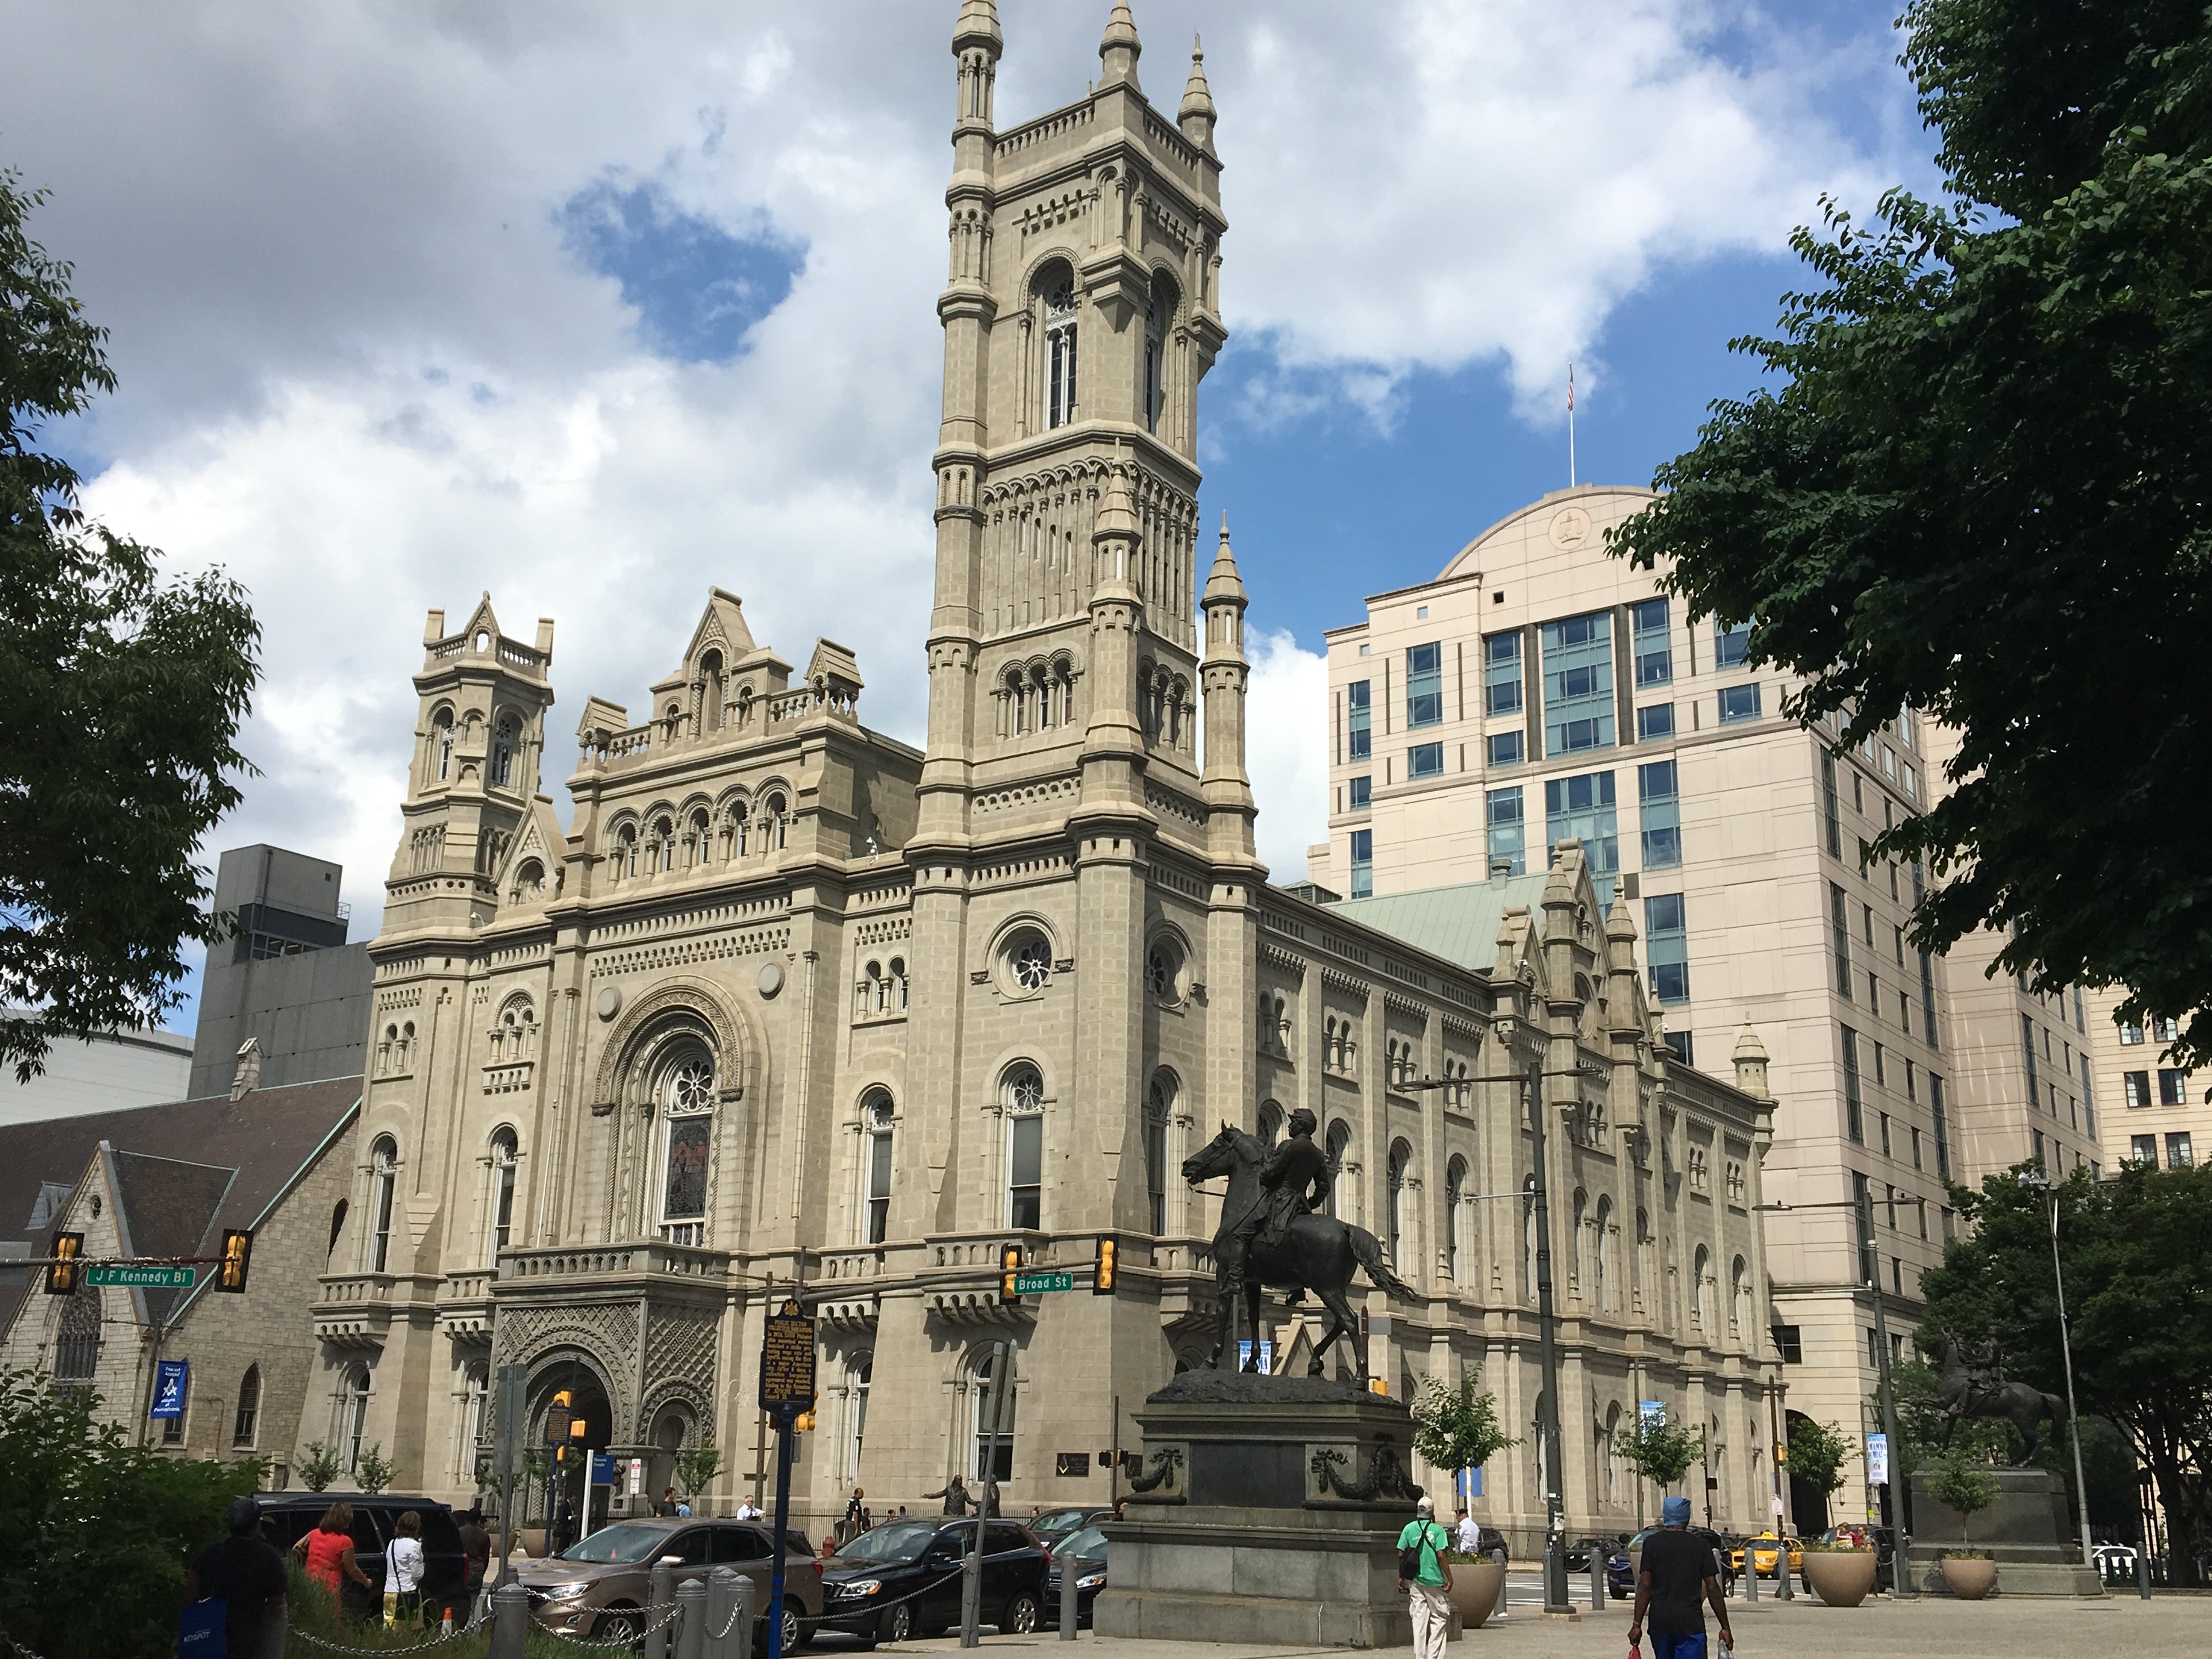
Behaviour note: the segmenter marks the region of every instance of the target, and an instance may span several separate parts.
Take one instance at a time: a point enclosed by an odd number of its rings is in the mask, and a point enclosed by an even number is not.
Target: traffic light
[[[813,1431],[816,1426],[816,1413],[815,1405],[818,1403],[818,1389],[812,1397],[813,1403],[806,1412],[798,1414],[793,1420],[793,1431],[801,1433]]]
[[[1097,1240],[1094,1266],[1093,1295],[1111,1296],[1115,1293],[1115,1280],[1117,1267],[1117,1242],[1113,1237],[1101,1237]]]
[[[1020,1245],[1009,1243],[1002,1247],[1000,1299],[1001,1304],[1018,1304],[1022,1298],[1017,1287],[1018,1279],[1023,1265],[1023,1253]]]
[[[249,1230],[230,1229],[224,1232],[221,1260],[214,1287],[216,1291],[243,1294],[246,1291],[252,1237]]]
[[[82,1261],[84,1236],[82,1232],[58,1232],[52,1236],[50,1255],[55,1258],[46,1267],[45,1291],[48,1295],[70,1295],[75,1293],[82,1281],[84,1269]]]

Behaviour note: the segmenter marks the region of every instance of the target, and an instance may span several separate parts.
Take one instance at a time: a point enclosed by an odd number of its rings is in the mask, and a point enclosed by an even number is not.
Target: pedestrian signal
[[[52,1236],[50,1255],[54,1258],[46,1267],[45,1291],[49,1295],[73,1295],[82,1283],[84,1270],[82,1261],[84,1235],[81,1232],[58,1232]]]
[[[221,1260],[214,1286],[216,1291],[241,1294],[246,1290],[252,1237],[251,1231],[233,1229],[224,1231]]]
[[[1117,1267],[1117,1241],[1110,1237],[1102,1237],[1097,1241],[1094,1267],[1093,1294],[1102,1296],[1115,1295]]]
[[[1000,1301],[1002,1304],[1018,1304],[1022,1299],[1018,1286],[1018,1280],[1023,1264],[1023,1253],[1020,1245],[1009,1243],[1002,1247]]]

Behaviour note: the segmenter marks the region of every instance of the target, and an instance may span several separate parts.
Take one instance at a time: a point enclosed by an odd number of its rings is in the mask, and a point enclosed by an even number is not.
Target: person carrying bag
[[[1415,1659],[1444,1659],[1451,1607],[1447,1595],[1451,1583],[1450,1567],[1443,1556],[1451,1543],[1448,1533],[1435,1521],[1433,1500],[1425,1496],[1418,1501],[1416,1518],[1407,1524],[1399,1535],[1399,1588],[1409,1595]]]

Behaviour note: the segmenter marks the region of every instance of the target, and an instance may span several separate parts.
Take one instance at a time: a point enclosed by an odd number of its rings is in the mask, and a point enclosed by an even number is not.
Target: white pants
[[[1444,1659],[1451,1608],[1445,1589],[1414,1583],[1408,1585],[1413,1631],[1413,1659]]]

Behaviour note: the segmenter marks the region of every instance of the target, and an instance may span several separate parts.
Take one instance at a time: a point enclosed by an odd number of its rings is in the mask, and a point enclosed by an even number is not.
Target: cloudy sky
[[[261,770],[216,847],[265,840],[343,861],[356,938],[373,933],[395,841],[425,609],[464,611],[487,589],[510,634],[556,617],[555,797],[586,695],[630,705],[675,661],[710,583],[741,592],[757,635],[799,662],[822,633],[858,650],[870,723],[920,742],[937,406],[954,0],[515,0],[0,1],[0,162],[53,196],[33,224],[112,338],[119,393],[58,439],[94,476],[90,507],[185,569],[218,563],[247,584],[265,629],[265,678],[244,746]],[[1888,183],[1929,184],[1928,149],[1895,58],[1892,3],[1805,0],[1135,0],[1146,89],[1172,111],[1198,30],[1221,118],[1229,347],[1201,394],[1205,512],[1228,511],[1253,602],[1260,692],[1277,711],[1254,738],[1262,854],[1289,880],[1322,828],[1321,629],[1358,618],[1363,596],[1431,576],[1481,527],[1565,478],[1565,366],[1576,362],[1582,477],[1636,483],[1692,440],[1705,403],[1750,384],[1727,338],[1767,327],[1796,273],[1784,241],[1829,192],[1863,210]],[[1000,0],[1007,43],[996,109],[1007,125],[1082,94],[1109,0]]]

